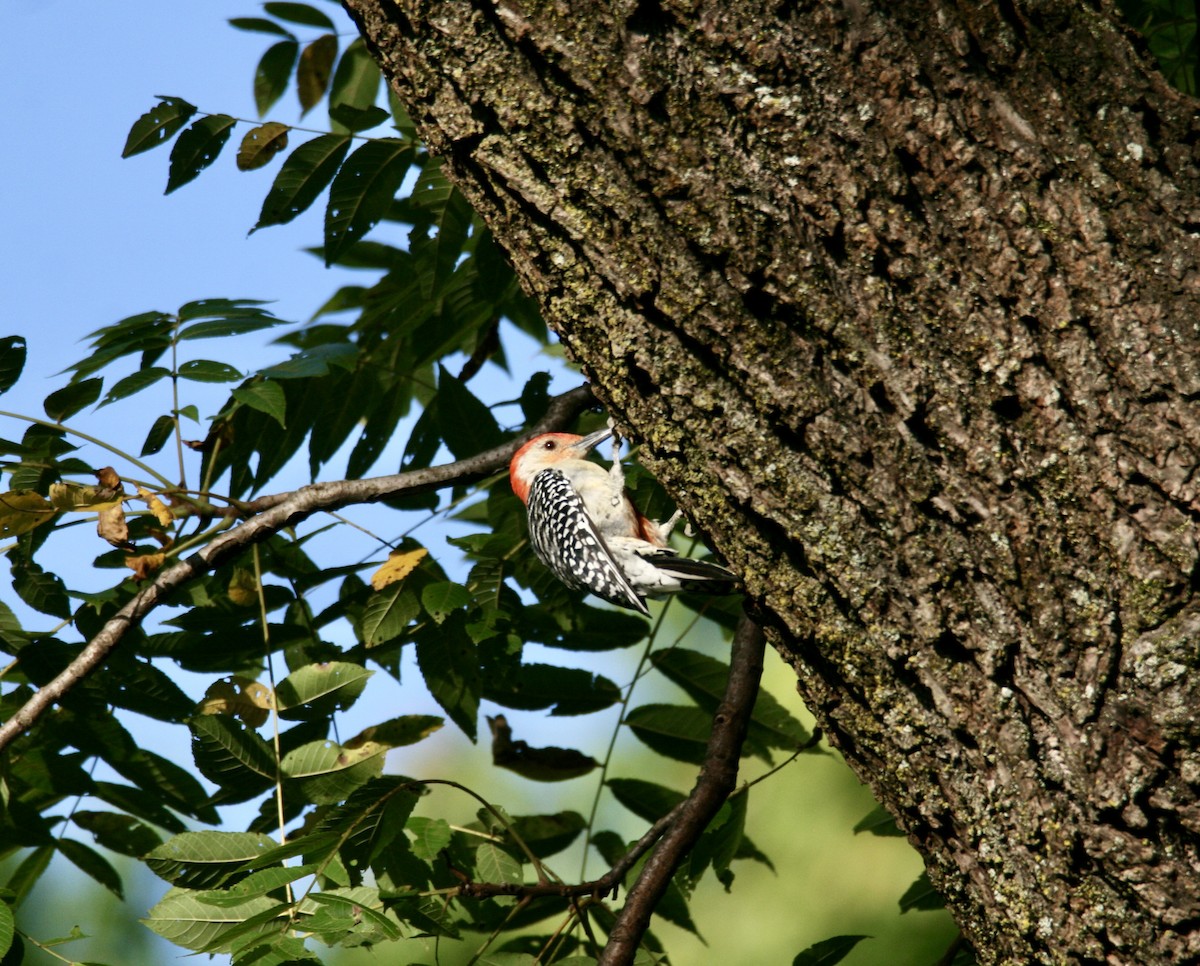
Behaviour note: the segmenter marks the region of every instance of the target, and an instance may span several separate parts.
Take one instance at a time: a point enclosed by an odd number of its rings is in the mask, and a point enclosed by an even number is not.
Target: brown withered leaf
[[[126,557],[124,561],[125,566],[133,570],[136,579],[143,580],[162,566],[165,560],[165,553],[153,553]]]
[[[493,763],[530,779],[540,781],[561,781],[585,775],[598,766],[598,762],[578,750],[549,746],[535,749],[522,740],[513,741],[511,728],[502,714],[487,719],[493,738],[492,747]]]
[[[107,488],[120,492],[123,488],[122,481],[119,475],[111,466],[106,466],[96,471],[96,475],[101,486]]]
[[[98,521],[97,532],[102,538],[115,547],[127,550],[134,549],[129,541],[129,531],[122,505],[118,503],[106,506],[98,512]]]
[[[394,551],[389,554],[388,560],[371,576],[371,586],[377,591],[408,576],[429,552],[423,547],[408,551]]]

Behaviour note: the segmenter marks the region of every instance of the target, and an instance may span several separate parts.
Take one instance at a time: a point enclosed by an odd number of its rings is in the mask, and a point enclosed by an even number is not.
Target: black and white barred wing
[[[581,498],[564,474],[556,469],[544,469],[534,477],[527,500],[531,542],[537,555],[564,584],[575,589],[585,589],[609,602],[636,610],[645,615],[649,613],[644,602],[627,579],[589,515]]]

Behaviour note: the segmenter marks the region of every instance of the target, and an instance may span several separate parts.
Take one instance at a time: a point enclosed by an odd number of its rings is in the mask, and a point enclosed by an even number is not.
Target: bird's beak
[[[584,456],[596,446],[608,439],[612,436],[612,428],[605,428],[596,431],[581,438],[572,448],[579,453],[580,457]]]

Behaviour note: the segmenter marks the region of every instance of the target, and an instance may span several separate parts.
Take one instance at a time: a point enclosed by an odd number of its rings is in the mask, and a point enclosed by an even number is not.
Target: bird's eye
[[[556,441],[552,440],[547,440],[543,445],[544,449],[549,450],[554,450],[556,447]]]

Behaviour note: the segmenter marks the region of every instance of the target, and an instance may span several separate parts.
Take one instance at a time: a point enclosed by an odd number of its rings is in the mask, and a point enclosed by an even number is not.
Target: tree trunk
[[[1197,549],[1200,364],[1200,130],[1193,102],[1170,90],[1136,52],[1107,0],[754,3],[650,0],[602,5],[536,0],[345,0],[428,143],[510,252],[521,277],[617,419],[643,442],[643,459],[740,574],[772,642],[797,669],[801,694],[851,764],[906,829],[984,963],[1177,963],[1200,958],[1200,802]]]

